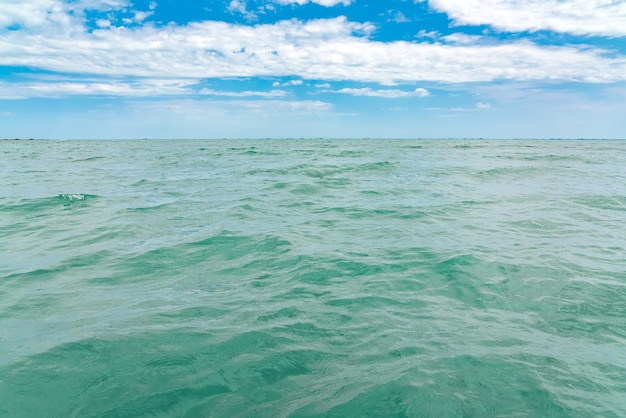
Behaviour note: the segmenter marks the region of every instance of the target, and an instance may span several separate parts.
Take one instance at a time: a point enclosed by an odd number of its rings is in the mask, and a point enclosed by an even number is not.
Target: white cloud
[[[275,77],[297,77],[305,80],[374,82],[388,85],[428,81],[456,83],[501,80],[559,80],[593,82],[611,82],[626,79],[626,56],[606,56],[602,50],[572,46],[560,47],[546,47],[523,41],[486,45],[396,42],[379,42],[354,34],[370,30],[371,25],[351,22],[344,17],[303,22],[292,20],[265,25],[248,26],[212,21],[192,23],[182,26],[172,24],[160,28],[150,25],[133,28],[115,27],[97,30],[91,33],[76,29],[70,38],[65,29],[38,31],[8,31],[0,39],[0,65],[18,65],[66,73],[80,73],[105,76],[129,76],[159,78],[178,77],[182,74],[191,78],[238,77],[268,76]]]
[[[461,33],[455,33],[442,37],[441,39],[448,43],[454,44],[465,45],[470,45],[478,43],[483,37],[478,35],[469,35]]]
[[[419,32],[418,37],[438,37],[441,42],[379,42],[367,37],[374,29],[372,24],[351,22],[344,17],[306,21],[288,20],[270,24],[250,26],[208,21],[158,27],[153,24],[130,28],[116,27],[107,19],[97,20],[98,29],[90,32],[85,29],[84,8],[102,11],[123,10],[134,13],[133,22],[140,23],[158,6],[151,2],[149,11],[132,10],[129,0],[0,0],[0,28],[17,25],[23,29],[3,32],[0,38],[0,65],[22,66],[68,74],[90,74],[95,81],[67,81],[58,85],[26,83],[17,90],[17,83],[0,85],[5,97],[49,94],[99,94],[134,95],[189,93],[189,85],[207,78],[238,77],[283,77],[296,79],[276,83],[275,87],[302,84],[302,80],[315,80],[321,83],[315,87],[328,89],[326,81],[349,81],[390,85],[430,82],[461,83],[469,82],[551,80],[593,82],[626,81],[626,57],[586,46],[543,46],[524,41],[482,43],[479,37],[457,34],[441,37],[436,33]],[[431,6],[447,10],[459,20],[472,18],[476,1],[431,0]],[[427,96],[427,91],[351,89],[342,93],[387,97]],[[488,21],[493,13],[509,13],[519,5],[517,0],[489,0],[490,7],[483,20]],[[580,5],[577,1],[544,0],[545,4],[556,9],[561,4]],[[619,16],[624,3],[612,2],[606,6]],[[179,80],[184,73],[188,84],[158,84],[163,80]],[[125,83],[108,80],[125,77],[143,79],[143,82]],[[330,6],[351,2],[319,0],[319,5]],[[233,0],[231,6],[245,8],[245,1]],[[306,4],[307,0],[280,0],[284,3]],[[589,0],[590,8],[598,12],[598,1]],[[540,13],[540,6],[528,13]]]
[[[96,25],[101,28],[107,28],[111,26],[111,21],[107,19],[100,19],[96,20]]]
[[[272,84],[273,87],[286,86],[296,86],[304,84],[302,80],[288,80],[290,81],[283,82],[279,82],[277,81],[273,83]]]
[[[46,97],[51,98],[55,97],[85,95],[99,95],[133,97],[147,97],[169,95],[187,95],[195,93],[189,88],[197,82],[193,80],[167,80],[150,79],[134,82],[120,82],[116,81],[102,82],[90,80],[80,81],[54,80],[31,82],[0,82],[0,99],[22,99],[32,97]]]
[[[154,12],[152,11],[147,12],[141,11],[134,11],[134,19],[133,17],[134,22],[139,23],[143,22],[146,18],[154,14]]]
[[[102,11],[111,10],[118,10],[130,6],[131,2],[128,0],[77,0],[73,1],[67,1],[61,3],[68,3],[71,7],[75,9],[92,10],[98,10]],[[29,2],[39,0],[22,0]]]
[[[238,13],[242,14],[247,18],[252,20],[256,18],[256,14],[247,10],[247,2],[238,0],[231,0],[227,9],[230,13]]]
[[[474,25],[490,25],[500,30],[513,32],[546,30],[583,35],[626,36],[626,2],[611,0],[429,0],[429,5],[436,10],[447,13],[457,24]]]
[[[327,113],[333,106],[329,103],[318,101],[299,101],[277,100],[266,100],[264,101],[249,101],[236,103],[244,108],[258,112],[263,113],[279,114],[284,111],[309,114],[310,113]]]
[[[430,95],[429,91],[423,88],[416,88],[414,91],[414,95],[420,97],[426,97]]]
[[[396,12],[393,16],[392,20],[397,23],[407,23],[411,21],[411,20],[406,17],[402,12]]]
[[[391,98],[418,97],[425,97],[429,96],[429,92],[423,88],[416,88],[413,92],[394,89],[383,89],[361,88],[345,88],[335,91],[328,91],[326,92],[348,94],[356,96],[363,96],[376,97]]]
[[[435,31],[427,31],[423,29],[416,34],[416,38],[420,39],[421,38],[432,39],[436,39],[440,37],[440,33]]]
[[[247,100],[209,101],[188,99],[186,100],[172,100],[156,101],[148,103],[142,102],[136,105],[142,110],[149,109],[156,111],[160,111],[164,110],[170,112],[178,113],[190,116],[195,115],[203,115],[208,112],[213,113],[221,113],[227,115],[239,114],[244,115],[253,114],[263,116],[276,116],[283,117],[287,114],[312,115],[317,114],[326,114],[332,109],[332,105],[326,102],[306,100],[302,101],[294,100]]]
[[[120,10],[129,6],[129,0],[78,0],[69,2],[57,0],[1,0],[0,5],[0,29],[16,25],[28,29],[39,28],[47,30],[64,28],[66,36],[68,29],[76,29],[82,32],[82,24],[84,20],[84,10],[105,11]]]
[[[487,110],[485,109],[490,109],[491,107],[490,103],[483,102],[479,102],[476,104],[476,108],[478,109],[482,109]]]
[[[0,4],[0,28],[16,25],[24,27],[42,26],[51,22],[56,25],[68,23],[69,19],[65,9],[59,4],[57,0],[32,0],[28,1],[14,0],[3,0]]]
[[[200,90],[199,94],[216,96],[233,97],[255,97],[272,98],[283,97],[287,96],[287,92],[282,90],[260,91],[218,91],[211,89],[205,89]]]
[[[350,5],[354,0],[274,0],[279,4],[294,4],[303,5],[308,3],[312,3],[327,7],[331,7],[335,6],[339,4],[346,6]]]

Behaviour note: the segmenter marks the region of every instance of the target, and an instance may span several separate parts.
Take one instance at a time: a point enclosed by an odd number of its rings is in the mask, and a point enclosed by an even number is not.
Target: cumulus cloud
[[[46,31],[51,30],[58,31],[63,28],[68,35],[68,29],[83,30],[84,10],[103,11],[120,10],[130,6],[129,0],[76,0],[72,2],[56,0],[1,0],[0,5],[0,29],[13,26],[17,26],[27,29],[33,29],[38,28]]]
[[[244,0],[243,1],[239,0],[231,0],[227,8],[228,11],[232,13],[239,13],[243,15],[246,19],[251,20],[255,20],[258,18],[256,13],[247,9],[247,2]]]
[[[169,24],[160,28],[153,24],[122,28],[108,17],[111,10],[123,10],[134,23],[141,23],[152,14],[157,5],[152,2],[147,11],[133,10],[129,0],[5,0],[0,3],[0,66],[22,66],[65,74],[89,75],[99,82],[67,81],[58,85],[25,83],[18,92],[15,84],[1,84],[5,97],[15,97],[66,94],[158,95],[192,91],[189,86],[208,78],[243,77],[267,77],[292,79],[278,82],[273,87],[299,85],[304,80],[315,80],[318,88],[329,89],[328,82],[337,81],[395,85],[428,82],[459,83],[501,80],[527,81],[536,80],[578,81],[596,83],[626,81],[626,57],[587,46],[544,46],[525,41],[507,41],[483,43],[480,38],[459,33],[441,37],[437,34],[421,32],[415,42],[399,41],[380,42],[369,37],[375,27],[368,23],[351,22],[345,17],[305,21],[289,20],[251,26],[215,21],[191,22],[185,25]],[[474,10],[478,1],[430,0],[431,6],[447,11],[460,22],[486,23],[503,13],[515,11],[520,2],[516,0],[490,0],[489,12],[481,14]],[[336,90],[345,94],[384,97],[428,96],[428,90],[374,89],[363,88]],[[535,6],[529,13],[534,16],[538,13],[548,14],[548,6],[557,11],[551,23],[560,22],[559,4],[569,4],[577,10],[580,2],[546,0],[541,3],[529,0]],[[96,22],[96,30],[85,30],[85,9],[106,12]],[[605,7],[619,16],[626,3],[611,2]],[[326,6],[352,3],[348,1],[321,0],[313,2]],[[599,1],[589,0],[589,9],[600,16]],[[245,7],[245,0],[231,0],[232,7]],[[304,4],[311,0],[281,0],[277,2]],[[166,83],[162,80],[180,80],[183,73],[186,81]],[[143,82],[121,82],[126,77]],[[21,30],[2,30],[17,25]],[[275,89],[268,97],[278,97]],[[422,40],[434,36],[438,41]],[[513,25],[503,18],[503,25]],[[527,15],[519,15],[522,23]]]
[[[423,88],[416,88],[412,94],[418,97],[426,97],[430,95],[429,91]]]
[[[143,11],[133,11],[135,17],[131,18],[125,18],[124,17],[123,22],[127,24],[136,23],[142,23],[145,19],[154,14],[154,12],[152,11],[145,12]]]
[[[96,25],[101,28],[107,28],[111,26],[112,24],[110,20],[106,19],[97,19],[96,21]]]
[[[23,27],[30,27],[41,26],[51,23],[55,25],[63,25],[68,23],[70,19],[62,5],[55,0],[28,0],[24,1],[18,0],[5,0],[0,3],[0,28],[16,25]]]
[[[513,32],[547,30],[564,33],[583,35],[626,36],[626,1],[599,0],[446,0],[429,0],[429,5],[438,11],[446,13],[458,24],[469,25],[489,25],[500,30]]]
[[[427,42],[379,42],[362,35],[371,25],[349,21],[344,17],[303,22],[295,20],[253,26],[237,25],[214,21],[190,23],[184,26],[170,25],[158,28],[152,25],[132,28],[114,27],[95,30],[91,33],[81,31],[68,38],[65,32],[7,31],[0,38],[0,65],[26,66],[65,73],[78,73],[109,76],[127,76],[161,78],[186,76],[192,78],[249,77],[296,77],[307,80],[371,82],[390,85],[428,81],[456,83],[501,80],[557,80],[599,82],[626,80],[626,57],[607,55],[601,50],[571,46],[548,47],[522,41],[489,45],[447,44]]]

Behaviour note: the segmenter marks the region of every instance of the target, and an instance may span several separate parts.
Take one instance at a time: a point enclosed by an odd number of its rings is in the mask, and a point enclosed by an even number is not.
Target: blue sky
[[[0,138],[116,138],[357,137],[626,138],[626,0],[609,0],[255,0],[1,0],[0,5]]]

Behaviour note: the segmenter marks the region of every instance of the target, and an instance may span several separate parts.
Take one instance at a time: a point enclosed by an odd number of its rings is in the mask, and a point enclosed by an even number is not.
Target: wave
[[[79,142],[59,150],[52,142],[27,159],[18,153],[3,154],[3,166],[25,168],[8,174],[0,204],[0,415],[13,416],[410,416],[576,416],[620,416],[625,409],[626,277],[624,273],[624,143],[513,141],[194,141],[181,148],[180,142],[156,141],[149,148],[129,143]],[[75,164],[77,159],[100,154],[108,159]]]
[[[7,199],[0,207],[0,212],[21,212],[26,216],[30,215],[32,212],[44,210],[50,208],[54,208],[63,207],[67,208],[74,207],[85,207],[93,200],[98,198],[98,196],[94,195],[78,193],[68,193],[66,194],[60,194],[56,196],[30,199]]]

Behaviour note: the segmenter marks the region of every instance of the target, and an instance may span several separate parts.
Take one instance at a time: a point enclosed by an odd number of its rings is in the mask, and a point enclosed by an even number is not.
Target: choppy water
[[[11,417],[126,417],[438,416],[626,417],[626,141],[564,141],[244,140],[234,141],[0,141],[0,415]]]

